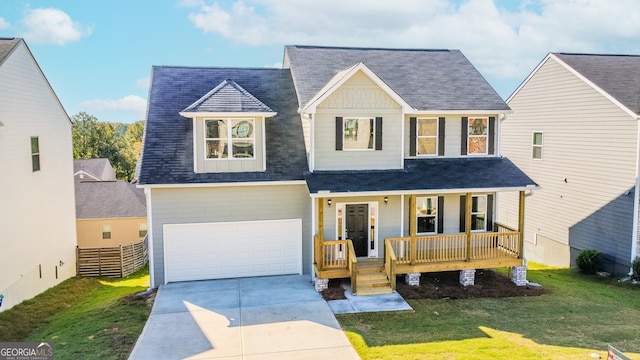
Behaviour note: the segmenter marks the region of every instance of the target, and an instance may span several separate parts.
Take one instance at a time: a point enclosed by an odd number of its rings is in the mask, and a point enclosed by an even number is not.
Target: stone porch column
[[[473,286],[475,283],[475,274],[476,270],[474,269],[466,269],[460,271],[459,280],[462,285],[466,287],[467,286]]]
[[[421,273],[417,272],[412,272],[414,273],[407,273],[405,276],[405,280],[406,284],[413,286],[419,286],[420,284],[420,279]]]
[[[327,278],[316,278],[315,283],[315,290],[318,292],[322,292],[323,290],[328,288],[328,283],[329,279]]]

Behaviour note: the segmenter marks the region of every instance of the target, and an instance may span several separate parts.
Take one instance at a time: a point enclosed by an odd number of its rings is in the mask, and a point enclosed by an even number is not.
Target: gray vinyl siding
[[[533,195],[526,198],[525,223],[525,255],[528,259],[553,265],[566,266],[570,264],[569,249],[593,248],[603,252],[608,260],[628,264],[630,257],[633,221],[633,192],[625,194],[635,186],[637,121],[550,57],[509,102],[513,111],[501,125],[501,152],[541,186]],[[498,213],[499,219],[512,225],[517,224],[517,201],[502,201],[509,197],[500,193]],[[533,131],[543,131],[542,161],[531,159]]]
[[[265,171],[264,166],[264,155],[265,151],[263,137],[263,129],[264,119],[251,117],[246,117],[246,119],[253,119],[255,127],[254,130],[254,159],[205,159],[205,143],[204,118],[197,118],[195,122],[195,148],[194,159],[196,159],[196,172],[200,173],[213,172],[244,172]],[[214,118],[205,118],[209,120]]]
[[[358,72],[320,104],[314,117],[314,132],[315,170],[358,170],[381,169],[394,169],[401,168],[402,140],[402,110],[398,104],[364,74]],[[383,117],[383,129],[382,150],[336,150],[335,144],[336,132],[336,117]]]
[[[302,219],[302,249],[303,271],[308,274],[310,267],[311,241],[311,204],[307,189],[303,183],[299,185],[280,185],[258,186],[180,188],[151,189],[151,222],[153,237],[154,281],[153,287],[164,283],[163,238],[163,224],[169,224],[245,221],[288,219]]]

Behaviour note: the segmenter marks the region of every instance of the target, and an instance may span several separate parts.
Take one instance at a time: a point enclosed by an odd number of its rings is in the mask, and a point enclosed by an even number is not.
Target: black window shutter
[[[410,132],[409,137],[410,137],[409,141],[410,145],[410,156],[416,156],[417,128],[417,118],[415,117],[410,117]]]
[[[468,117],[462,117],[462,129],[461,134],[462,132],[461,141],[461,155],[467,155],[467,146],[468,138],[467,140],[468,134]]]
[[[376,117],[375,120],[375,150],[382,150],[382,133],[383,135],[382,128],[383,128],[382,123],[382,117]]]
[[[445,118],[443,117],[439,117],[438,122],[438,156],[444,156],[445,148]]]
[[[487,227],[486,231],[494,231],[493,224],[493,201],[494,195],[492,194],[488,194],[487,197],[487,210],[486,214],[487,220]]]
[[[437,215],[437,233],[443,234],[444,230],[444,196],[438,196]]]
[[[460,198],[460,224],[459,231],[461,232],[465,232],[466,202],[466,195],[461,195]]]
[[[495,126],[496,118],[494,117],[489,117],[488,132],[488,154],[492,156],[495,152]]]
[[[343,150],[343,131],[344,133],[343,126],[343,118],[341,117],[336,117],[336,123],[335,146],[336,150]]]

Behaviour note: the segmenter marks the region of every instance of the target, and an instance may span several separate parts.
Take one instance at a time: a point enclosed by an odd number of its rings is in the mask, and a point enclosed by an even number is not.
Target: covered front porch
[[[353,240],[348,236],[338,239],[325,235],[325,206],[337,200],[323,197],[317,198],[316,206],[317,232],[314,238],[314,272],[317,277],[316,288],[320,291],[331,278],[350,278],[352,291],[359,295],[387,293],[396,289],[396,275],[406,274],[406,281],[411,284],[419,284],[419,273],[449,271],[461,271],[461,282],[465,285],[472,285],[475,269],[506,267],[514,267],[516,275],[514,282],[519,283],[526,282],[526,275],[521,275],[524,263],[523,252],[523,240],[525,191],[521,189],[518,193],[519,208],[517,229],[489,220],[493,212],[486,209],[481,215],[478,211],[477,196],[472,193],[459,194],[461,201],[460,228],[465,232],[450,234],[418,234],[420,218],[419,213],[420,197],[416,194],[404,196],[408,201],[408,234],[399,237],[385,236],[380,242],[376,237],[378,233],[383,233],[376,226],[384,222],[376,216],[368,216],[367,221],[368,234],[367,243],[373,248],[380,246],[380,251],[371,251],[367,257],[357,253]],[[347,234],[346,223],[341,223],[339,215],[335,225],[338,238],[342,234]],[[442,221],[434,217],[434,230],[443,227]],[[389,198],[385,195],[383,202],[387,202]],[[481,222],[485,228],[478,230]],[[403,203],[400,207],[401,212],[405,207]],[[403,232],[401,223],[398,231]]]

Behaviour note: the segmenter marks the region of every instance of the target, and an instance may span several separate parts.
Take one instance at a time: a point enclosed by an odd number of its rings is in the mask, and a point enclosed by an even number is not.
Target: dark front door
[[[356,204],[354,205],[346,205],[346,232],[347,230],[346,238],[352,240],[357,257],[364,257],[368,256],[368,228],[367,224],[368,212],[368,204]]]

